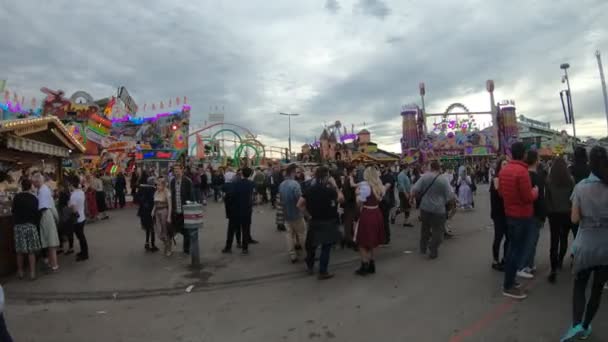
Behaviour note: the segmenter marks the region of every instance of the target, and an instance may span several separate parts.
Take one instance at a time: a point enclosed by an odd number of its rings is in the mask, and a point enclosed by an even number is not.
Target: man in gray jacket
[[[455,200],[455,196],[448,181],[445,177],[441,177],[441,170],[439,162],[433,161],[430,165],[431,170],[423,175],[412,188],[412,199],[419,198],[420,202],[420,214],[422,222],[421,229],[420,253],[426,254],[428,248],[430,253],[428,258],[433,259],[438,258],[438,249],[441,243],[445,229],[446,217],[446,206]]]

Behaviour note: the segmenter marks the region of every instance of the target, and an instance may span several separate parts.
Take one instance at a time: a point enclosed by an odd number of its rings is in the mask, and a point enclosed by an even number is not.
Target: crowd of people
[[[582,147],[575,148],[573,163],[569,166],[564,158],[558,157],[547,163],[540,163],[538,153],[533,150],[526,150],[524,144],[518,142],[512,145],[510,161],[500,157],[496,162],[494,177],[490,185],[491,217],[494,223],[495,233],[492,246],[493,268],[504,272],[503,295],[517,299],[525,299],[527,295],[518,279],[533,279],[536,275],[535,259],[541,229],[548,219],[550,230],[550,246],[549,250],[550,272],[547,278],[550,283],[555,283],[567,256],[570,260],[571,268],[575,278],[573,292],[573,322],[561,341],[571,341],[588,338],[591,334],[591,323],[599,307],[603,288],[608,280],[608,204],[608,158],[606,149],[594,146],[589,153]],[[587,286],[591,280],[591,294],[587,300],[586,294]],[[573,237],[572,249],[568,250],[568,242],[570,233]],[[500,252],[501,244],[503,248],[502,259]]]
[[[287,258],[293,264],[303,261],[308,272],[323,280],[334,277],[328,267],[334,245],[358,251],[361,262],[354,274],[366,276],[375,274],[377,248],[391,243],[391,226],[399,215],[404,215],[403,227],[413,227],[416,218],[410,215],[416,208],[420,225],[419,251],[430,259],[438,258],[441,242],[452,235],[447,223],[457,210],[474,210],[477,183],[489,182],[490,216],[494,224],[494,238],[492,244],[492,268],[504,273],[503,294],[509,298],[525,299],[527,294],[518,279],[531,279],[537,276],[536,259],[540,231],[547,220],[550,228],[550,272],[547,277],[549,282],[556,283],[565,260],[569,260],[575,279],[573,293],[573,324],[561,341],[590,336],[592,319],[598,309],[603,288],[608,280],[608,194],[608,159],[605,148],[595,147],[588,153],[583,147],[577,147],[571,165],[562,157],[540,162],[538,153],[517,142],[511,148],[511,157],[500,157],[491,165],[485,161],[472,164],[442,166],[437,160],[415,168],[403,164],[398,170],[383,165],[341,164],[330,166],[302,167],[295,164],[254,169],[247,167],[239,169],[184,166],[178,163],[160,175],[154,169],[134,171],[128,183],[124,174],[83,174],[66,177],[66,181],[58,186],[46,175],[38,173],[21,177],[22,192],[14,197],[15,242],[18,255],[18,277],[24,278],[26,259],[29,266],[29,279],[36,278],[36,258],[41,256],[49,272],[57,272],[59,268],[58,254],[74,253],[74,234],[79,242],[78,262],[89,258],[87,241],[84,232],[85,222],[107,218],[107,208],[124,208],[129,185],[145,237],[145,251],[158,252],[157,239],[163,243],[163,254],[169,258],[173,253],[176,234],[183,234],[182,252],[190,252],[189,235],[184,232],[184,206],[191,202],[206,204],[209,198],[223,202],[227,221],[226,240],[222,253],[232,253],[233,243],[246,256],[251,246],[259,243],[252,236],[253,206],[269,204],[276,209],[277,230],[285,232]],[[588,300],[584,291],[590,281],[592,290]],[[568,248],[569,234],[575,238],[572,247]]]
[[[82,190],[85,186],[79,177],[73,176],[67,178],[66,182],[54,191],[55,185],[47,175],[38,172],[25,176],[20,181],[21,190],[13,199],[12,210],[14,229],[15,248],[17,255],[17,274],[20,279],[24,278],[26,257],[30,280],[35,280],[37,268],[37,256],[44,262],[46,272],[59,272],[59,266],[58,254],[68,255],[74,253],[74,243],[73,236],[76,235],[80,246],[80,251],[76,256],[76,261],[83,261],[88,259],[88,247],[84,230],[86,218],[85,211],[85,194]]]

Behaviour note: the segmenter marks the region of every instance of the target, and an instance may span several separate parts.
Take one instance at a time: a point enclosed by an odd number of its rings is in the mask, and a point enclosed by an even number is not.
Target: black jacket
[[[117,176],[116,179],[115,186],[115,190],[120,193],[124,192],[126,188],[126,180],[124,176]]]
[[[181,203],[183,206],[188,201],[194,201],[193,190],[193,184],[191,180],[187,177],[183,175],[181,183],[181,193],[180,191]],[[176,193],[175,189],[176,179],[172,178],[170,185],[171,193],[171,198],[173,211],[175,211],[177,207],[176,204]]]
[[[143,218],[152,216],[152,210],[154,206],[154,194],[156,190],[154,186],[147,184],[140,184],[137,194],[139,206],[138,211],[138,216]]]
[[[544,221],[547,215],[547,207],[545,199],[545,189],[546,179],[545,172],[539,169],[537,172],[529,172],[532,184],[532,187],[537,186],[539,191],[538,198],[534,202],[534,215],[538,220]]]
[[[13,200],[12,205],[12,212],[14,224],[24,224],[29,223],[35,225],[39,224],[40,217],[40,213],[38,209],[38,200],[36,196],[31,193],[27,192],[21,192],[16,194]]]

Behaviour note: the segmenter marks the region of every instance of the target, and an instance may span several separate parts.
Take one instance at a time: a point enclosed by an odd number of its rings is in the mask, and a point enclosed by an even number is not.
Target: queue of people
[[[88,248],[86,238],[84,234],[84,223],[86,219],[84,212],[85,202],[79,179],[71,177],[62,185],[58,195],[59,199],[56,205],[55,198],[42,173],[35,173],[28,177],[22,177],[20,184],[22,191],[15,196],[12,209],[14,224],[14,236],[17,255],[17,275],[22,280],[25,275],[25,261],[27,260],[29,279],[34,280],[37,276],[37,256],[44,262],[46,272],[54,273],[59,271],[58,253],[68,255],[74,252],[73,234],[77,236],[81,251],[77,254],[76,261],[83,261],[88,259]],[[68,243],[68,248],[64,250],[62,246],[64,242]]]

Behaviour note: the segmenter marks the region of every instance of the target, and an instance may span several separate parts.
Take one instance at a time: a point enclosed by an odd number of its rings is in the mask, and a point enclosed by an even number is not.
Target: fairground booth
[[[21,191],[18,182],[23,174],[30,174],[35,170],[56,176],[53,181],[57,182],[61,180],[61,172],[63,161],[80,155],[85,152],[85,146],[75,138],[57,117],[51,116],[42,116],[0,121],[0,245],[0,277],[14,272],[16,267],[12,218],[11,214],[12,200],[15,194]]]

